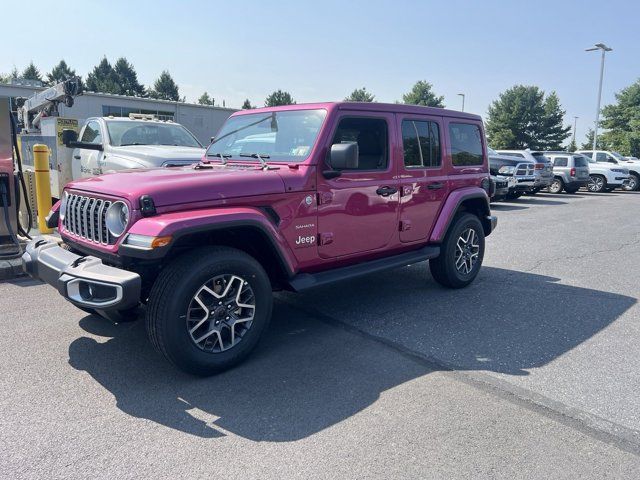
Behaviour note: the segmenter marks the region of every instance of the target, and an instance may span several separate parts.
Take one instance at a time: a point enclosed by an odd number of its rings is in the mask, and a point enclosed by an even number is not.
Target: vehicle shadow
[[[115,325],[93,316],[84,317],[79,325],[91,335],[77,339],[69,346],[69,363],[73,368],[85,371],[113,395],[120,411],[202,438],[215,438],[231,433],[256,441],[296,441],[347,419],[375,402],[384,391],[440,369],[485,370],[515,375],[528,375],[527,370],[547,364],[598,333],[636,303],[635,298],[560,284],[557,278],[521,272],[485,267],[475,283],[467,289],[453,291],[441,288],[430,279],[425,265],[417,265],[317,289],[305,294],[278,293],[271,327],[256,352],[238,368],[203,380],[178,372],[155,353],[147,340],[143,322]],[[375,336],[397,342],[426,360],[412,361]],[[547,305],[563,305],[547,314],[540,310],[540,299]]]
[[[529,196],[523,196],[518,199],[518,202],[522,203],[526,205],[528,204],[533,205],[565,205],[568,203],[564,201],[552,200],[548,200],[540,198]]]
[[[498,203],[491,203],[491,210],[502,211],[508,211],[525,210],[529,208],[530,207],[525,206],[521,206],[504,202],[500,202]]]

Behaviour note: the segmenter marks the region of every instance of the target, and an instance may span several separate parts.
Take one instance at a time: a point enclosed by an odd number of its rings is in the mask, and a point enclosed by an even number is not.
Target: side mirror
[[[62,132],[62,139],[61,137],[62,142],[65,146],[70,147],[70,144],[73,143],[77,142],[78,136],[77,132],[74,130],[68,129],[64,129]]]
[[[348,143],[341,143],[332,145],[331,148],[329,162],[333,170],[353,169],[357,169],[358,167],[359,148],[357,142],[352,142]]]
[[[215,136],[211,136],[210,139],[210,143],[213,143],[215,140]]]

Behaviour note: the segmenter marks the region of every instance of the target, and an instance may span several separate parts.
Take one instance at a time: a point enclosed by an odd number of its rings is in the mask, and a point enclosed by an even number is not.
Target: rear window
[[[440,150],[439,127],[437,123],[429,121],[403,120],[402,125],[402,129],[404,156],[404,162],[406,167],[437,167],[441,165],[440,154]]]
[[[479,165],[483,164],[483,149],[480,129],[477,125],[460,123],[450,123],[449,128],[452,162],[454,166],[460,166]]]
[[[575,156],[573,157],[574,161],[574,166],[577,167],[586,167],[588,166],[588,162],[586,158],[582,156]]]
[[[537,161],[543,163],[547,163],[550,161],[544,154],[539,152],[534,152],[536,153],[532,153],[532,155],[536,160]]]
[[[507,156],[512,156],[521,158],[525,158],[525,156],[523,154],[514,152],[499,152],[500,155]]]

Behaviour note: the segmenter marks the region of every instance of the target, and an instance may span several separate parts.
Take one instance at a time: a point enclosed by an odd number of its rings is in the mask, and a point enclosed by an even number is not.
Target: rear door
[[[400,187],[399,237],[402,242],[410,242],[428,239],[441,206],[449,191],[449,185],[442,159],[443,144],[442,146],[442,116],[397,115],[397,128],[402,145],[402,155],[398,164]]]
[[[399,193],[399,186],[395,170],[393,145],[397,145],[393,114],[378,112],[358,112],[340,111],[326,148],[328,153],[333,143],[356,142],[359,148],[359,165],[357,169],[342,170],[339,177],[326,179],[320,172],[328,167],[321,168],[318,174],[318,250],[321,257],[330,258],[351,255],[383,249],[393,242],[397,242],[398,232],[397,224]]]

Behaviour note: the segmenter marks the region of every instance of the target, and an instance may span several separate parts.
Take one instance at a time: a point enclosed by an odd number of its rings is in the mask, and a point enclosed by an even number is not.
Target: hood
[[[265,171],[254,165],[232,166],[197,169],[192,166],[167,168],[122,170],[114,173],[91,177],[69,183],[66,188],[83,191],[98,195],[113,196],[128,199],[135,208],[139,208],[138,199],[143,195],[150,195],[157,207],[172,205],[211,201],[248,196],[283,193],[285,186],[278,169]]]
[[[529,160],[518,157],[498,155],[499,156],[489,156],[489,161],[490,173],[494,175],[498,175],[498,170],[503,166],[515,166],[519,164],[526,163],[531,163],[531,164],[535,163]]]
[[[132,146],[111,147],[111,154],[116,156],[132,158],[145,165],[150,167],[163,165],[174,161],[178,163],[194,163],[200,161],[204,155],[206,149],[202,148],[173,146],[171,145],[130,145]]]

